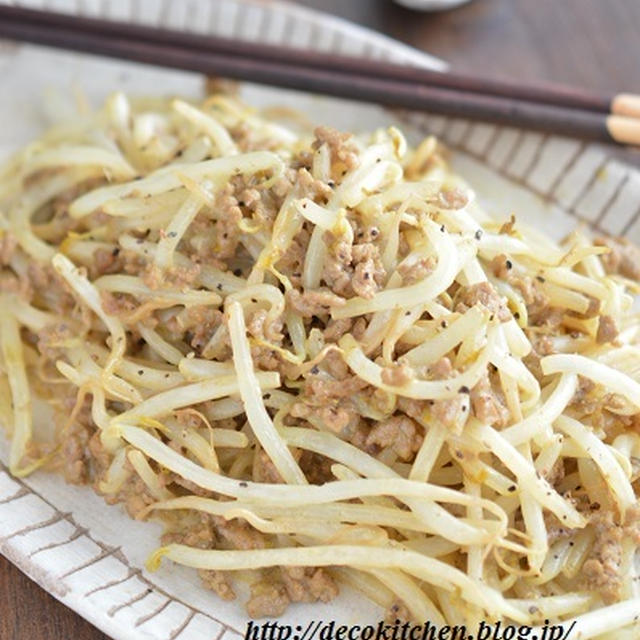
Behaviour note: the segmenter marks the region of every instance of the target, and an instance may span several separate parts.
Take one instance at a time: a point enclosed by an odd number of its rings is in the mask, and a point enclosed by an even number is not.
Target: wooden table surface
[[[407,43],[430,52],[450,62],[454,69],[478,74],[510,76],[529,81],[548,80],[584,86],[597,91],[640,90],[640,41],[640,0],[634,0],[539,0],[475,0],[469,5],[443,13],[420,13],[398,7],[385,0],[298,0],[299,4],[319,8],[386,33]],[[0,640],[108,640],[106,636],[47,594],[0,556]],[[617,154],[637,164],[640,160],[638,152],[624,151]]]

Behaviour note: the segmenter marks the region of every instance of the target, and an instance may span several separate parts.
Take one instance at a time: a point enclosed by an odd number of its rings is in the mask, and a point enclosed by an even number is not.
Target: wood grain
[[[640,50],[637,35],[640,31],[640,4],[635,0],[562,0],[476,0],[457,9],[439,13],[425,13],[402,8],[380,0],[358,0],[352,3],[341,0],[298,0],[298,4],[322,9],[384,32],[399,40],[443,58],[456,70],[491,76],[515,77],[527,81],[543,80],[578,85],[602,91],[640,90],[640,67],[637,63]]]
[[[2,556],[0,556],[0,639],[8,640],[108,640],[107,636],[48,594]]]
[[[529,80],[548,80],[580,85],[599,91],[640,91],[640,46],[637,35],[640,31],[640,3],[636,0],[565,0],[561,4],[554,0],[477,0],[459,9],[438,14],[424,14],[400,8],[384,0],[298,0],[299,4],[321,9],[384,32],[402,41],[444,58],[457,70],[495,76],[517,77]],[[108,640],[106,636],[47,594],[0,555],[0,640]],[[623,151],[615,155],[637,164],[640,156],[637,151]]]

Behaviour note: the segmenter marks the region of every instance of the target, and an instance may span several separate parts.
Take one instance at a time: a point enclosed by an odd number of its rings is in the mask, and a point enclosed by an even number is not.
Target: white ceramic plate
[[[227,604],[201,587],[195,572],[165,562],[156,574],[149,574],[143,569],[146,556],[156,547],[160,534],[159,525],[131,521],[118,506],[109,507],[88,488],[69,487],[57,476],[39,472],[23,480],[12,479],[6,471],[7,444],[0,441],[0,551],[48,591],[117,640],[210,640],[243,636],[247,619],[240,599]],[[563,235],[581,220],[595,228],[640,239],[640,173],[607,157],[606,150],[569,139],[421,114],[402,117],[402,124],[414,138],[429,132],[437,133],[454,151],[454,165],[465,175],[496,216],[507,218],[511,212],[535,222],[557,236]],[[304,46],[442,68],[442,62],[387,38],[332,17],[281,3],[232,0],[176,2],[123,0],[114,2],[53,0],[48,5],[59,9],[97,14],[100,7],[106,7],[112,16],[295,46]],[[116,88],[139,93],[167,92],[197,95],[202,85],[199,76],[29,47],[0,44],[0,72],[2,79],[0,150],[2,155],[39,133],[49,107],[55,105],[57,115],[66,108],[63,96],[71,87],[81,87],[95,105]],[[247,87],[246,98],[255,103],[287,104],[309,113],[314,121],[360,131],[389,123],[397,118],[377,107],[270,89]],[[346,623],[378,621],[382,612],[363,597],[346,589],[336,603],[291,606],[283,621],[301,624],[313,619],[333,619]]]

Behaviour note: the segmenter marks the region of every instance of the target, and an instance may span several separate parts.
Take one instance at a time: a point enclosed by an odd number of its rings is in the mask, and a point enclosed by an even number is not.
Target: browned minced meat
[[[320,201],[327,200],[332,194],[332,190],[330,186],[315,178],[313,176],[306,168],[301,168],[296,172],[295,188],[306,197]]]
[[[271,227],[280,207],[280,199],[270,190],[251,188],[246,188],[237,195],[238,204],[242,209],[251,214],[251,218],[266,229]],[[291,183],[287,181],[287,192],[291,187]]]
[[[198,574],[204,587],[212,591],[224,600],[229,601],[234,600],[236,596],[227,576],[224,572],[217,570],[205,570],[199,569]]]
[[[187,267],[183,266],[176,266],[165,269],[160,269],[154,264],[149,264],[141,274],[143,283],[153,290],[172,288],[183,289],[190,286],[194,283],[200,272],[201,268],[201,264],[191,264]]]
[[[30,262],[27,270],[29,283],[33,290],[35,295],[42,299],[46,306],[55,313],[61,315],[68,317],[76,306],[76,302],[70,287],[62,277],[55,271],[51,265],[38,262]]]
[[[350,331],[354,321],[350,318],[342,318],[344,319],[330,320],[326,328],[323,332],[324,338],[326,342],[336,342],[345,334]]]
[[[266,346],[251,346],[251,356],[257,370],[276,371],[284,371],[286,364],[275,350]],[[228,348],[228,357],[231,357],[231,350]]]
[[[538,380],[543,379],[543,375],[540,363],[541,358],[547,355],[554,353],[553,343],[551,339],[547,334],[534,331],[530,331],[524,330],[532,346],[531,352],[523,358],[523,362]]]
[[[590,555],[583,565],[582,572],[585,587],[590,590],[597,591],[601,596],[605,604],[611,604],[619,599],[622,580],[620,573],[620,568],[622,560],[622,542],[625,528],[615,525],[611,511],[604,514],[597,514],[591,518],[591,526],[595,529],[596,537]]]
[[[382,368],[381,379],[383,383],[392,386],[402,386],[406,384],[414,378],[414,371],[409,365],[405,363],[398,362]]]
[[[209,549],[214,547],[216,542],[215,531],[211,523],[211,518],[208,514],[195,512],[191,512],[194,516],[197,522],[191,524],[187,530],[177,532],[171,531],[163,535],[162,542],[164,544],[176,543],[183,544],[200,549]]]
[[[594,318],[598,316],[600,312],[601,305],[601,301],[596,298],[587,295],[588,301],[588,310],[580,317],[590,318]]]
[[[292,602],[314,602],[318,600],[324,602],[328,602],[336,597],[339,592],[338,588],[334,581],[324,569],[311,567],[280,567],[280,572],[284,586],[289,597]]]
[[[164,544],[176,542],[203,549],[218,547],[227,549],[252,550],[265,548],[266,544],[264,536],[242,519],[234,519],[227,521],[222,517],[202,513],[198,513],[198,524],[189,527],[187,531],[173,532],[164,535],[162,540]]]
[[[614,319],[609,315],[602,315],[599,319],[596,341],[600,344],[611,342],[617,338],[618,334],[618,330]]]
[[[572,398],[571,403],[572,407],[585,409],[588,411],[594,411],[599,400],[595,400],[591,395],[591,391],[597,386],[591,379],[578,375],[578,386]]]
[[[495,257],[492,264],[494,269],[498,269],[499,277],[506,278],[507,282],[521,293],[527,309],[529,324],[533,326],[550,327],[550,328],[559,326],[562,320],[564,310],[550,305],[548,297],[542,289],[543,279],[534,278],[516,273],[507,267],[509,263],[505,255]]]
[[[306,378],[304,388],[303,397],[309,397],[319,404],[326,404],[331,402],[336,399],[347,398],[352,396],[359,391],[367,386],[367,382],[356,376],[348,375],[340,379],[334,379],[319,375],[311,375]]]
[[[258,309],[252,314],[250,319],[247,324],[247,330],[252,336],[258,339],[278,342],[282,340],[284,336],[282,335],[283,322],[279,317],[275,322],[267,323],[268,312],[264,309]]]
[[[546,328],[551,330],[555,330],[561,325],[564,314],[564,310],[558,307],[549,306],[548,302],[544,302],[540,304],[534,304],[528,307],[528,317],[530,325]]]
[[[267,454],[264,450],[259,450],[254,456],[252,472],[252,481],[273,484],[284,483],[283,479],[273,463]]]
[[[433,403],[429,401],[412,399],[404,397],[398,397],[397,402],[397,408],[404,413],[419,422],[423,419],[427,411],[431,409]]]
[[[449,357],[444,356],[428,367],[427,374],[434,379],[439,380],[451,377],[455,371]]]
[[[62,456],[64,460],[63,470],[65,479],[68,483],[75,484],[85,484],[89,479],[89,460],[90,458],[88,446],[93,430],[76,420],[69,428],[65,434],[62,449]]]
[[[461,288],[456,297],[456,311],[460,312],[464,312],[477,304],[481,304],[499,319],[505,321],[511,319],[511,314],[505,303],[504,298],[500,296],[493,286],[487,282],[482,282],[477,284]]]
[[[39,352],[49,360],[54,361],[62,356],[64,351],[63,346],[76,335],[71,325],[63,322],[49,325],[46,326],[39,331],[37,335],[38,340],[37,345]]]
[[[243,217],[241,208],[239,207],[237,198],[233,195],[234,189],[233,185],[229,184],[225,189],[216,196],[216,201],[215,206],[217,214],[216,233],[216,239],[214,248],[214,252],[217,257],[223,260],[234,256],[237,248],[240,234],[240,230],[238,224]]]
[[[367,386],[366,382],[356,376],[350,375],[346,372],[333,370],[338,373],[338,377],[329,377],[325,375],[309,375],[306,379],[299,401],[294,404],[291,409],[291,416],[308,419],[315,417],[325,426],[332,431],[339,433],[358,420],[358,413],[351,401],[352,396]],[[332,357],[329,353],[329,357],[325,359],[325,363],[332,363]]]
[[[318,420],[328,429],[336,433],[342,433],[353,421],[358,419],[357,412],[350,402],[346,401],[338,401],[337,403],[326,406],[319,406],[298,402],[294,404],[291,410],[291,416],[309,419],[314,418]]]
[[[549,304],[548,299],[542,290],[542,282],[536,278],[524,275],[519,275],[508,270],[506,276],[510,284],[522,294],[525,303],[528,309],[531,306],[541,307]],[[503,267],[497,267],[501,270],[506,268],[506,257]]]
[[[559,540],[568,538],[574,535],[575,531],[563,526],[561,522],[555,515],[548,511],[544,511],[544,521],[547,534],[547,542],[549,547]]]
[[[634,506],[627,510],[625,521],[625,535],[630,536],[635,545],[640,545],[640,506]]]
[[[8,293],[16,295],[21,299],[25,301],[30,301],[33,297],[34,293],[29,281],[28,278],[19,277],[11,271],[7,269],[0,269],[0,293]]]
[[[398,407],[408,415],[419,421],[428,413],[445,427],[456,431],[465,423],[468,416],[468,410],[467,393],[459,393],[456,397],[440,400],[421,401],[405,398],[398,398]],[[443,357],[426,369],[426,375],[433,379],[441,380],[449,378],[456,373],[449,357]]]
[[[115,316],[126,315],[138,309],[140,305],[136,299],[129,294],[116,292],[100,291],[100,295],[103,311],[108,314]]]
[[[433,418],[446,428],[455,432],[459,432],[466,422],[468,415],[468,397],[466,393],[458,393],[455,397],[448,399],[435,400],[430,407],[430,412]]]
[[[197,305],[196,306],[184,308],[181,312],[165,321],[162,327],[169,333],[172,340],[178,341],[184,338],[187,340],[190,346],[199,351],[206,345],[216,329],[220,326],[223,321],[223,316],[222,312],[210,306]]]
[[[254,583],[251,587],[251,594],[246,606],[247,611],[251,618],[274,617],[278,617],[282,615],[287,608],[290,602],[285,586],[280,582],[274,582],[270,580],[265,580]]]
[[[13,234],[7,231],[2,231],[0,234],[0,266],[7,266],[9,263],[18,245],[17,240]]]
[[[315,150],[319,149],[323,144],[327,144],[330,151],[331,163],[335,170],[339,171],[343,169],[350,170],[357,168],[359,164],[359,159],[356,146],[353,142],[353,138],[352,134],[339,131],[331,127],[325,126],[321,126],[314,129],[315,140],[312,144],[312,148]]]
[[[429,256],[414,262],[403,262],[398,266],[397,271],[402,277],[404,285],[410,285],[422,280],[434,270],[437,261],[434,256]]]
[[[174,484],[185,489],[190,493],[197,496],[210,498],[214,495],[212,492],[197,485],[193,481],[183,478],[183,477],[173,473],[169,473],[166,482],[167,486]],[[169,446],[184,455],[184,453],[179,446],[171,442]]]
[[[379,289],[384,280],[386,273],[381,261],[378,247],[371,243],[353,245],[352,250],[353,262],[355,266],[351,283],[352,288],[356,294],[366,299],[371,299]]]
[[[198,521],[182,532],[172,531],[163,535],[162,540],[163,544],[177,543],[200,549],[211,549],[216,547],[216,529],[213,525],[211,516],[203,513],[194,513]],[[198,574],[201,579],[203,586],[213,591],[224,600],[235,600],[235,594],[228,577],[224,572],[213,570],[199,570]]]
[[[112,457],[103,446],[101,438],[101,432],[96,428],[88,444],[88,449],[91,455],[92,473],[94,484],[101,479],[109,467]],[[90,410],[89,401],[87,397],[86,406],[87,414]]]
[[[137,519],[146,508],[158,500],[149,494],[145,484],[134,471],[127,459],[124,466],[131,471],[129,479],[123,484],[119,492],[115,495],[109,494],[104,497],[105,501],[109,504],[123,503],[128,513],[132,518]]]
[[[401,460],[408,461],[412,459],[421,446],[423,438],[419,426],[410,418],[403,415],[398,415],[379,422],[375,423],[366,439],[365,444],[368,450],[372,445],[382,449],[391,448],[398,456]]]
[[[625,277],[636,281],[640,280],[640,249],[628,240],[622,237],[615,238],[611,237],[595,238],[594,245],[609,247],[610,252],[601,256],[602,261],[606,271],[610,274],[619,274]]]
[[[110,249],[100,248],[95,251],[93,255],[93,261],[90,266],[89,275],[92,280],[102,275],[115,273],[123,271],[123,260],[120,248],[116,247],[115,249]]]
[[[325,289],[320,289],[301,293],[294,288],[286,293],[286,300],[289,305],[302,316],[307,317],[329,313],[332,307],[340,307],[346,305],[346,300],[330,291]]]
[[[557,485],[560,481],[564,479],[565,475],[565,470],[564,461],[560,459],[556,461],[554,465],[549,469],[541,469],[541,475],[553,486]]]
[[[351,279],[353,274],[352,263],[353,258],[352,245],[343,239],[337,239],[328,231],[325,235],[325,242],[327,246],[327,254],[325,262],[323,266],[322,279],[331,289],[335,293],[342,296],[348,296],[352,290],[351,285]]]
[[[582,566],[582,571],[587,589],[597,590],[602,596],[607,605],[619,600],[622,581],[623,576],[619,573],[622,559],[622,540],[629,535],[637,545],[640,540],[640,507],[633,507],[627,511],[624,524],[620,525],[614,522],[614,516],[612,512],[598,513],[592,516],[590,524],[595,528],[596,536],[592,550],[589,557]]]
[[[302,453],[298,462],[301,469],[310,484],[319,485],[334,479],[331,469],[333,462],[330,458],[305,450]]]
[[[302,275],[306,253],[306,249],[310,235],[308,231],[303,228],[297,236],[293,240],[285,252],[277,262],[276,268],[287,276],[295,288],[302,288]]]
[[[473,413],[477,419],[485,424],[503,427],[508,423],[510,413],[493,389],[487,373],[478,382],[471,390],[471,404]]]
[[[468,196],[464,191],[458,188],[451,189],[440,191],[438,195],[438,202],[441,207],[447,209],[452,209],[457,210],[462,208],[468,204]]]
[[[352,297],[354,294],[370,300],[383,284],[386,278],[386,272],[382,263],[378,246],[373,242],[365,242],[352,245],[343,238],[334,236],[331,232],[325,232],[324,239],[328,250],[322,273],[322,278],[332,291],[341,296]],[[378,233],[373,234],[374,228],[358,232],[363,240]]]
[[[372,427],[372,422],[357,415],[353,425],[344,436],[349,442],[360,449],[367,451],[366,441]]]
[[[499,254],[493,258],[489,264],[489,268],[490,268],[494,276],[498,278],[505,279],[509,276],[509,273],[512,268],[512,263],[505,254]]]
[[[210,516],[211,522],[218,538],[227,543],[232,549],[249,550],[262,549],[266,547],[266,543],[264,535],[252,527],[245,521],[241,519],[226,520],[220,516]]]
[[[121,262],[123,271],[130,275],[140,275],[146,271],[148,263],[146,257],[133,251],[125,250],[121,250],[118,256]]]

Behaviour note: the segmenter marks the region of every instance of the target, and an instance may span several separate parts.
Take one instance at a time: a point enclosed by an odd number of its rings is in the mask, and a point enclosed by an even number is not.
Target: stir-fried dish
[[[496,221],[483,212],[470,188],[447,167],[446,153],[432,137],[411,149],[396,127],[355,136],[322,126],[311,131],[249,108],[228,95],[214,94],[200,105],[177,99],[130,99],[116,93],[100,111],[56,127],[12,157],[0,172],[0,418],[11,436],[10,470],[20,476],[41,467],[60,470],[71,483],[89,483],[110,503],[123,502],[132,517],[162,519],[165,539],[148,564],[155,569],[163,558],[198,569],[204,585],[226,599],[234,599],[237,576],[251,583],[250,616],[280,615],[291,602],[330,601],[344,584],[355,586],[401,619],[447,623],[504,620],[525,624],[577,619],[588,635],[627,627],[639,611],[640,477],[640,320],[632,305],[640,271],[639,251],[623,239],[592,239],[577,231],[558,243],[509,216]],[[583,616],[598,609],[598,623]]]

